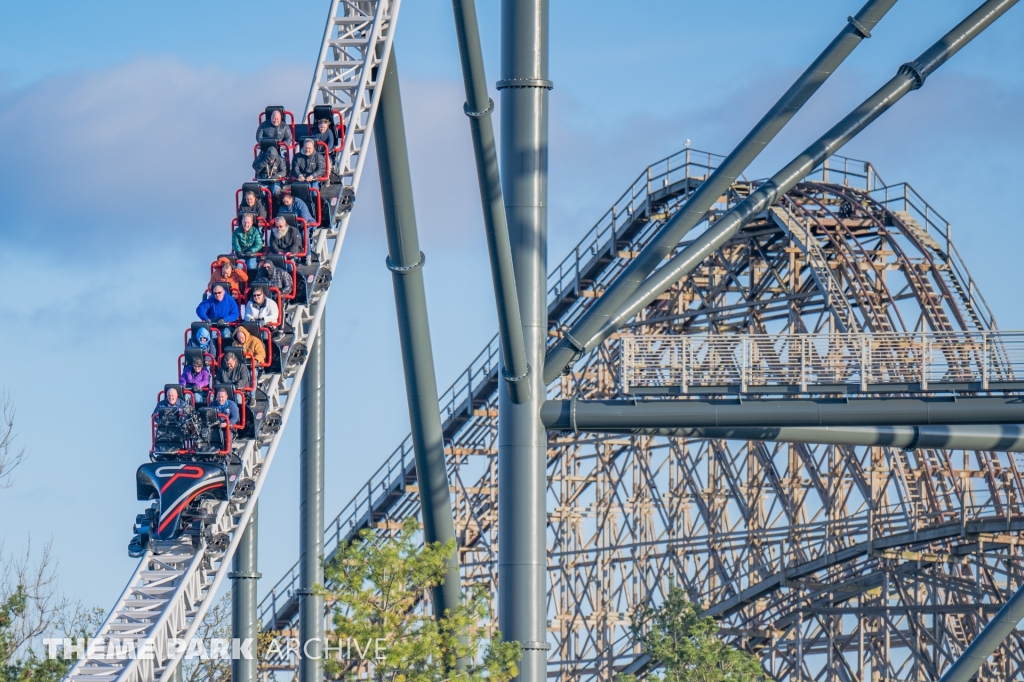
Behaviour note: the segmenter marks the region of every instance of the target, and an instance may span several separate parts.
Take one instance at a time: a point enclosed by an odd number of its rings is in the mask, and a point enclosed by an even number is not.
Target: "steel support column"
[[[324,345],[325,325],[322,316],[319,330],[309,352],[306,371],[301,386],[300,487],[300,585],[297,591],[299,602],[299,633],[300,649],[299,682],[323,682],[323,665],[320,659],[324,632],[324,598],[313,593],[314,586],[324,584],[322,566],[324,517],[323,494],[324,487],[325,361]]]
[[[501,174],[527,358],[531,367],[529,399],[517,405],[502,391],[499,397],[499,507],[498,542],[499,625],[505,640],[518,641],[523,650],[519,679],[525,682],[546,681],[546,508],[546,431],[540,419],[540,408],[546,393],[543,374],[547,321],[546,291],[547,241],[548,89],[548,0],[501,0],[501,78],[497,86],[501,93]]]
[[[232,682],[256,682],[257,676],[256,644],[259,630],[259,624],[257,618],[257,580],[262,576],[257,572],[258,560],[258,501],[233,557],[233,570],[228,576],[232,581],[232,637],[240,641],[251,640],[251,649],[254,658],[248,659],[240,657],[232,660]]]
[[[419,247],[396,55],[392,52],[388,64],[374,128],[389,254],[386,263],[392,274],[412,436],[423,518],[424,536],[427,542],[446,542],[456,537],[447,474],[442,429],[427,312],[422,267],[426,259]],[[457,553],[450,561],[444,583],[433,591],[435,616],[458,605],[461,598]]]
[[[985,662],[1015,629],[1024,617],[1024,585],[1017,590],[940,679],[939,682],[969,682]]]
[[[527,359],[504,201],[501,187],[496,147],[491,117],[495,104],[488,96],[474,0],[452,0],[466,92],[466,104],[464,110],[470,121],[496,304],[499,335],[502,351],[503,383],[517,405],[528,399],[530,388],[528,376],[532,370]]]

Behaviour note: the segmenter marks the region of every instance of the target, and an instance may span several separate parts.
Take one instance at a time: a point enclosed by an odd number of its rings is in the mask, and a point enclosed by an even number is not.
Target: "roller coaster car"
[[[236,190],[236,213],[241,212],[243,208],[244,197],[245,193],[251,191],[261,198],[268,213],[268,216],[273,214],[274,207],[273,196],[269,189],[261,185],[257,182],[245,182],[240,189]],[[262,226],[268,224],[266,219],[257,217],[257,225]]]
[[[264,112],[261,112],[258,117],[258,126],[263,124],[264,121],[270,120],[274,111],[279,111],[282,115],[282,121],[290,127],[293,140],[297,139],[296,134],[296,126],[293,113],[286,110],[282,105],[270,105],[265,108]]]
[[[229,477],[227,468],[223,462],[174,461],[146,463],[137,470],[137,500],[157,502],[136,518],[134,545],[143,552],[150,547],[152,541],[168,541],[177,539],[183,535],[192,535],[194,545],[198,543],[205,520],[204,500],[226,501],[228,494],[227,484]]]

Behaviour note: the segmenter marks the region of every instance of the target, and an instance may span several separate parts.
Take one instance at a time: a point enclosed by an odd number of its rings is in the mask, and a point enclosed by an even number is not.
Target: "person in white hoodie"
[[[262,286],[257,285],[252,287],[250,298],[245,307],[244,314],[245,321],[255,321],[260,322],[265,325],[276,325],[279,320],[279,309],[277,303],[270,297]]]

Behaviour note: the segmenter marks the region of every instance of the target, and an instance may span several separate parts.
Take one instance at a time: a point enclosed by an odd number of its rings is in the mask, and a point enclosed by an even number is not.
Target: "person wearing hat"
[[[277,146],[270,146],[260,153],[251,165],[256,172],[256,179],[267,186],[275,197],[279,195],[282,187],[281,181],[288,173],[287,161],[281,156]]]
[[[186,345],[186,349],[196,349],[202,351],[205,355],[209,355],[212,360],[208,359],[206,363],[215,362],[219,354],[216,342],[212,338],[210,330],[205,327],[200,327],[191,337]]]
[[[267,289],[276,288],[285,296],[290,295],[293,289],[293,279],[290,273],[282,268],[278,268],[273,262],[268,259],[261,262],[256,272],[253,284],[260,283],[266,286]]]
[[[212,286],[216,282],[227,283],[230,289],[230,294],[237,299],[242,299],[248,286],[248,276],[244,270],[237,268],[231,258],[224,256],[220,256],[211,268],[211,278],[208,286]]]
[[[251,355],[257,365],[262,365],[266,360],[266,349],[261,339],[251,334],[243,327],[239,326],[236,329],[233,336],[236,345],[242,347],[245,352]]]

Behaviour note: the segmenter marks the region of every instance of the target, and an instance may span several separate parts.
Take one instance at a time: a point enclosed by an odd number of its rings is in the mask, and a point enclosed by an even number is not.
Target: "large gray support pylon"
[[[550,382],[596,344],[590,341],[650,273],[669,256],[686,233],[701,221],[706,213],[737,178],[861,42],[892,7],[897,0],[869,0],[856,15],[848,18],[847,24],[746,136],[673,216],[650,240],[616,279],[589,308],[548,354],[545,367],[545,381]]]
[[[1016,591],[947,671],[940,677],[939,682],[969,682],[985,662],[1015,629],[1024,617],[1024,586],[1020,586]]]
[[[645,280],[626,300],[622,305],[585,344],[590,349],[601,343],[693,269],[743,227],[809,174],[815,167],[834,154],[909,92],[921,87],[927,77],[1015,4],[1018,0],[988,0],[916,59],[901,66],[895,76],[774,176],[723,216],[709,229]]]
[[[980,397],[818,398],[751,400],[743,399],[627,400],[551,400],[544,403],[541,413],[544,424],[551,429],[579,431],[619,431],[636,429],[798,427],[815,426],[908,426],[982,424],[1019,424],[1024,422],[1024,404],[1018,396]]]
[[[546,549],[546,475],[547,435],[539,413],[546,393],[543,370],[547,331],[546,278],[547,270],[548,95],[552,84],[548,77],[548,0],[501,0],[501,80],[496,84],[501,96],[501,174],[527,358],[533,371],[529,374],[530,394],[522,404],[515,404],[505,391],[499,394],[498,463],[500,484],[498,492],[498,621],[504,639],[519,642],[522,649],[519,679],[523,682],[545,682],[547,678]]]
[[[699,439],[708,438],[715,439],[855,446],[882,446],[909,449],[919,448],[1008,452],[1024,452],[1024,426],[1017,424],[991,425],[871,426],[815,427],[724,427],[645,429],[623,430],[622,434],[660,436]]]
[[[488,95],[475,5],[473,0],[452,0],[466,93],[465,112],[470,122],[495,297],[502,358],[502,376],[513,401],[519,404],[528,398],[530,390],[528,378],[532,368],[527,360],[503,195],[501,187],[497,154],[491,115],[495,105]]]
[[[427,312],[422,267],[426,259],[419,246],[396,56],[393,50],[388,62],[374,129],[389,254],[386,261],[392,276],[417,476],[423,519],[424,537],[427,542],[445,542],[456,539],[446,466],[442,428]],[[457,550],[449,562],[444,582],[432,592],[435,617],[456,607],[462,600]]]
[[[301,385],[300,484],[300,583],[297,591],[299,602],[299,682],[323,682],[323,664],[322,659],[325,614],[323,596],[314,593],[316,585],[323,585],[324,470],[325,394],[325,317],[321,317],[320,326],[309,352],[306,371]]]
[[[259,630],[257,614],[257,580],[262,576],[257,572],[258,560],[258,503],[257,501],[233,558],[233,570],[228,576],[232,581],[232,637],[240,642],[250,639],[251,645],[247,649],[253,654],[252,658],[237,657],[232,660],[232,682],[257,682],[257,641]]]

